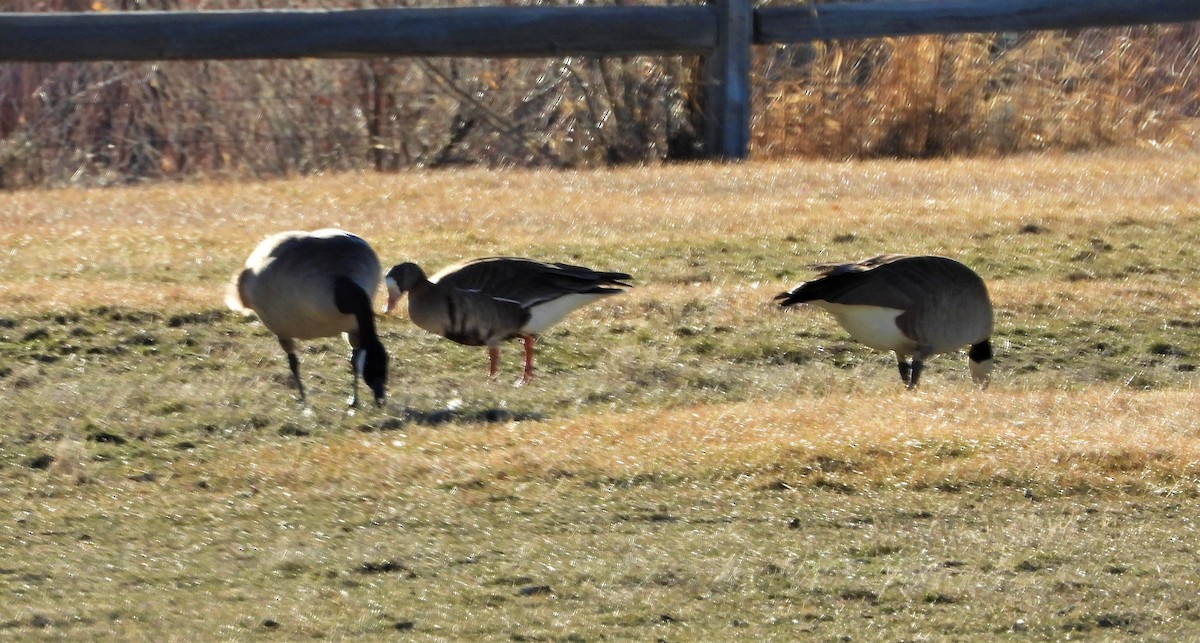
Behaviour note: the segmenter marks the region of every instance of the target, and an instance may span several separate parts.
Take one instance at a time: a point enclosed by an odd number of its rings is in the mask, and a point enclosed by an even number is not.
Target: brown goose
[[[396,265],[387,274],[385,280],[389,294],[386,312],[390,312],[404,293],[409,293],[409,316],[418,327],[465,345],[487,345],[490,378],[495,376],[499,354],[498,343],[511,338],[520,338],[524,345],[525,359],[522,377],[518,384],[527,383],[533,376],[534,344],[538,335],[574,310],[595,300],[622,292],[631,276],[621,272],[599,272],[588,268],[561,263],[551,263],[516,257],[490,257],[470,260],[449,266],[428,278],[419,266],[410,262]]]
[[[969,365],[973,380],[983,388],[987,388],[993,366],[990,338],[993,324],[993,310],[984,281],[971,269],[955,260],[936,256],[881,255],[853,263],[818,265],[821,276],[774,297],[784,307],[799,303],[810,303],[829,311],[854,339],[874,349],[895,351],[901,380],[911,389],[917,387],[925,359],[933,354],[953,352],[969,344]]]
[[[270,236],[258,245],[228,288],[225,302],[234,310],[256,313],[264,325],[276,335],[285,353],[302,402],[306,399],[296,352],[296,340],[332,336],[343,332],[352,349],[350,358],[353,376],[351,407],[358,403],[358,377],[362,377],[373,393],[377,405],[382,405],[385,395],[388,356],[376,333],[372,297],[378,287],[381,269],[376,254],[362,238],[341,230],[324,229],[312,232],[290,231]]]

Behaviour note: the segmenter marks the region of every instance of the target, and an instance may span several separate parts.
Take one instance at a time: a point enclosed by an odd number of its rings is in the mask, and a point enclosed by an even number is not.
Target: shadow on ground
[[[414,425],[434,427],[451,423],[462,424],[479,424],[517,422],[546,419],[545,413],[514,411],[504,409],[490,408],[475,410],[457,410],[441,409],[430,411],[415,409],[405,409],[400,415],[381,419],[361,426],[360,430],[364,432],[395,430],[408,425]]]

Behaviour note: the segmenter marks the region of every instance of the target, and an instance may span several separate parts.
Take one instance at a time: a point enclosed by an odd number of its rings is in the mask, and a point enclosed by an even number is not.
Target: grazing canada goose
[[[855,263],[818,265],[821,276],[774,297],[784,307],[799,303],[810,303],[829,311],[854,339],[877,350],[895,351],[901,380],[911,389],[917,387],[925,358],[935,354],[953,352],[969,344],[969,365],[973,380],[983,388],[987,387],[993,365],[990,339],[993,323],[993,310],[984,281],[971,269],[955,260],[936,256],[892,255],[878,255]]]
[[[500,341],[519,337],[524,345],[525,359],[523,373],[518,385],[527,383],[533,376],[534,344],[538,335],[576,309],[595,300],[622,292],[631,276],[621,272],[599,272],[588,268],[561,263],[551,263],[516,257],[489,257],[470,260],[449,266],[428,278],[419,266],[410,262],[396,265],[386,275],[388,302],[385,312],[391,312],[402,295],[409,293],[409,316],[417,326],[461,344],[488,347],[489,379],[496,375]]]
[[[351,406],[357,406],[359,375],[372,390],[377,405],[382,405],[385,395],[388,356],[376,333],[372,297],[378,287],[381,270],[377,255],[361,237],[336,229],[324,229],[312,232],[290,231],[270,236],[258,245],[228,288],[225,302],[234,310],[256,313],[264,325],[276,335],[285,353],[302,402],[306,399],[296,352],[296,340],[333,336],[343,332],[352,349],[350,361],[353,375]]]

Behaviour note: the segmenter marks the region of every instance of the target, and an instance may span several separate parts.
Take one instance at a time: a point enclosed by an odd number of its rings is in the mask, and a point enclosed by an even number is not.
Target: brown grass
[[[767,156],[812,155],[839,157],[933,157],[964,154],[1006,154],[1019,151],[1054,149],[1083,150],[1134,142],[1154,146],[1195,146],[1197,116],[1188,104],[1197,90],[1194,74],[1185,70],[1196,48],[1194,24],[1148,28],[1096,29],[1069,35],[1059,32],[906,37],[853,42],[814,43],[759,55],[763,82],[756,87],[764,107],[754,131],[756,150]],[[789,73],[788,60],[804,60],[803,75]]]
[[[1191,154],[1126,153],[968,160],[751,163],[615,169],[593,172],[469,170],[343,174],[281,181],[8,192],[0,196],[0,434],[0,634],[17,638],[372,638],[788,640],[854,638],[967,640],[1010,636],[1187,638],[1197,621],[1191,503],[1200,492],[1196,383],[1200,165]],[[298,408],[278,345],[263,327],[222,309],[223,284],[260,237],[282,229],[340,225],[368,237],[387,263],[409,259],[431,266],[466,256],[511,252],[631,271],[635,289],[578,312],[541,340],[535,384],[515,389],[519,348],[505,346],[500,382],[485,381],[483,352],[431,337],[399,315],[379,322],[392,362],[389,404],[351,414],[342,407],[348,381],[341,340],[305,342],[301,359],[312,406]],[[998,376],[986,393],[972,389],[961,354],[931,359],[919,392],[902,391],[891,359],[852,343],[827,315],[808,309],[780,312],[770,296],[810,275],[809,262],[861,257],[884,251],[937,252],[960,257],[987,278],[997,309]]]
[[[774,486],[796,490],[833,487],[849,493],[885,489],[964,491],[1014,488],[1046,497],[1118,489],[1168,493],[1200,494],[1200,445],[1196,420],[1200,405],[1191,389],[1130,395],[1109,385],[1075,390],[1003,386],[982,396],[957,382],[912,394],[893,388],[883,392],[851,390],[824,396],[797,395],[765,405],[760,401],[662,410],[603,412],[573,418],[501,423],[475,431],[411,428],[401,434],[331,435],[319,442],[246,449],[223,461],[176,471],[180,475],[239,481],[251,470],[257,483],[301,493],[353,480],[360,489],[408,484],[431,479],[448,486],[493,485],[508,480],[599,479],[613,481],[663,480],[678,484]]]

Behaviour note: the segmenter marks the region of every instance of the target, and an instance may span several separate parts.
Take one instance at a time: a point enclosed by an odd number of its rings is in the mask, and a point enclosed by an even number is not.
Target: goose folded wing
[[[907,310],[913,306],[914,298],[907,293],[905,288],[896,288],[907,283],[893,284],[896,280],[881,274],[871,274],[871,271],[859,272],[839,272],[830,274],[802,284],[775,297],[785,306],[797,303],[821,301],[846,305],[874,306]]]
[[[455,268],[444,270],[429,280],[461,290],[485,293],[493,298],[519,303],[524,306],[532,306],[572,294],[610,294],[621,291],[610,286],[628,286],[621,281],[632,277],[624,273],[602,272],[562,263],[550,263],[518,258],[489,258],[474,261]]]

